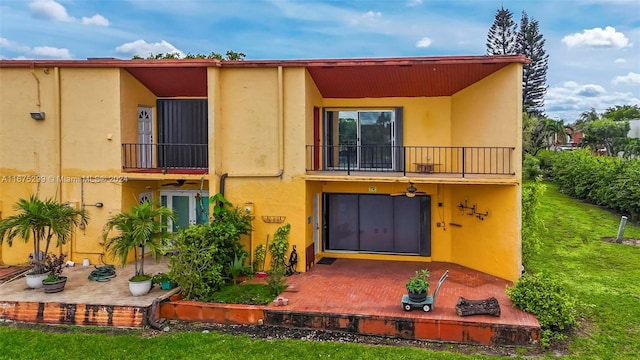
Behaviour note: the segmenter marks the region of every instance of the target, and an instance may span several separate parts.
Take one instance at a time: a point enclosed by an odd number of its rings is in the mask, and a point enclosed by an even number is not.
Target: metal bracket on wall
[[[461,211],[469,210],[468,214],[466,215],[475,216],[480,220],[484,220],[484,218],[488,216],[489,212],[488,209],[486,212],[482,213],[477,211],[477,207],[475,204],[470,206],[468,205],[468,201],[465,197],[464,203],[460,202],[457,206],[460,210]]]

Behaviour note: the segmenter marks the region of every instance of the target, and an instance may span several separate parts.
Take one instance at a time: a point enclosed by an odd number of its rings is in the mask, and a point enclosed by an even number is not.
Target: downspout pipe
[[[176,288],[161,296],[154,299],[151,306],[150,310],[147,314],[146,321],[147,325],[151,327],[156,330],[162,330],[162,324],[161,324],[155,320],[156,315],[158,307],[160,304],[168,299],[172,296],[179,293],[181,290],[180,286]]]

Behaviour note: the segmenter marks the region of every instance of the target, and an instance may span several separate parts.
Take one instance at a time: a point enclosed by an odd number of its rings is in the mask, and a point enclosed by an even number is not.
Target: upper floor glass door
[[[325,114],[325,142],[326,146],[325,157],[328,167],[344,169],[364,169],[391,170],[395,168],[395,158],[393,149],[396,141],[395,131],[396,123],[396,117],[395,110],[381,109],[373,110],[327,110]]]

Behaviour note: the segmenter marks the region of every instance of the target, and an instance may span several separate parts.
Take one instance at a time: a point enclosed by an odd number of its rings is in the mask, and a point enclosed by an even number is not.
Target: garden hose
[[[110,279],[116,276],[115,271],[115,267],[112,265],[103,265],[105,266],[96,267],[96,269],[92,271],[88,277],[88,279],[92,281],[105,282],[110,281]]]

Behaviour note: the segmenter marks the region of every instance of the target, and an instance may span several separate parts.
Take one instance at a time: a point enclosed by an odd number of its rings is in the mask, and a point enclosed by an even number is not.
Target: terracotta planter
[[[33,289],[41,288],[44,286],[43,285],[42,281],[46,278],[48,277],[48,273],[43,273],[45,274],[27,274],[26,277],[27,286],[28,286]]]
[[[67,281],[67,277],[65,277],[61,276],[59,280],[52,282],[42,282],[44,288],[44,292],[47,293],[55,293],[63,291]]]
[[[150,278],[149,280],[141,281],[137,282],[129,281],[129,289],[132,295],[135,296],[141,296],[147,294],[150,290],[152,286],[152,281]]]

